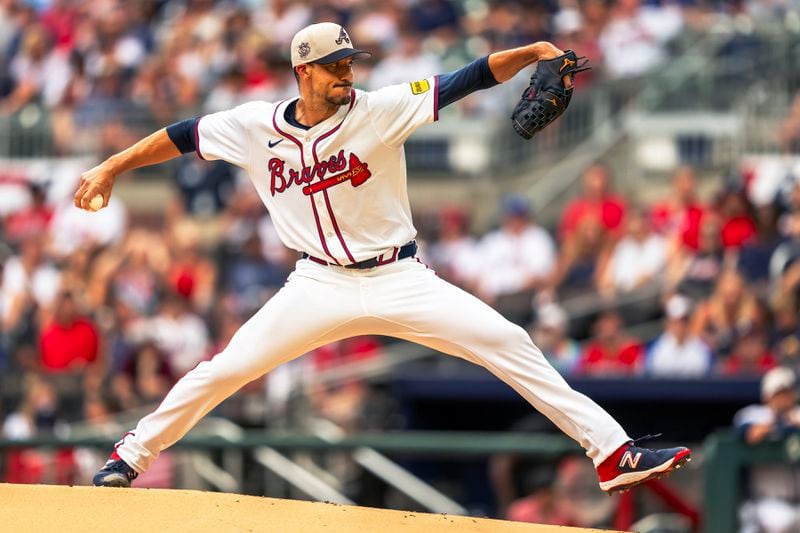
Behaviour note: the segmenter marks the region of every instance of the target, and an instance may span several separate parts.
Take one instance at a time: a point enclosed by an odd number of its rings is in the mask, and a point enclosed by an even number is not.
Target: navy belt
[[[337,265],[312,256],[304,252],[300,254],[302,259],[308,259],[317,263],[328,266],[342,266],[349,269],[367,269],[391,263],[401,259],[412,257],[417,253],[417,245],[415,241],[412,241],[399,248],[394,248],[394,253],[387,259],[381,259],[381,257],[375,257],[355,263],[344,265]]]

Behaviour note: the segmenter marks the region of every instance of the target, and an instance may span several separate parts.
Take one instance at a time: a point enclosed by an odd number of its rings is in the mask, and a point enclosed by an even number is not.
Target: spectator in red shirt
[[[80,10],[77,3],[66,0],[55,0],[41,13],[41,21],[43,25],[48,31],[54,42],[55,47],[62,50],[69,50],[73,48],[78,26],[78,20],[80,16]]]
[[[585,347],[578,368],[578,373],[597,376],[612,375],[630,375],[639,373],[643,366],[643,346],[638,340],[626,334],[622,328],[623,324],[620,316],[616,310],[607,310],[600,315],[594,325],[594,337]]]
[[[217,274],[214,264],[204,255],[201,242],[200,228],[194,223],[187,220],[177,222],[172,229],[171,248],[173,255],[172,263],[167,273],[167,278],[172,290],[190,302],[196,311],[205,311],[210,307],[213,295]]]
[[[662,201],[652,206],[651,214],[654,230],[675,241],[675,244],[693,250],[698,250],[701,220],[707,208],[701,203],[697,196],[695,172],[690,166],[678,167],[673,176],[673,187],[672,194]]]
[[[583,176],[583,194],[569,202],[563,212],[559,227],[559,234],[565,241],[572,237],[585,219],[590,218],[596,219],[607,233],[614,234],[620,229],[624,219],[626,207],[624,199],[614,195],[611,189],[611,174],[605,166],[598,164],[588,167]]]
[[[62,290],[58,295],[55,302],[52,318],[42,331],[40,337],[41,365],[48,372],[60,373],[80,368],[98,361],[99,349],[99,335],[96,327],[90,319],[80,316],[73,295],[68,291]]]
[[[46,193],[44,185],[30,182],[28,186],[30,198],[30,204],[22,209],[11,214],[6,221],[5,230],[7,241],[14,243],[19,243],[30,237],[45,234],[53,214],[53,209],[46,204]]]
[[[738,250],[747,242],[756,236],[757,227],[751,214],[753,209],[746,196],[744,191],[730,188],[722,192],[717,202],[717,210],[722,220],[721,240],[725,250],[734,249]]]

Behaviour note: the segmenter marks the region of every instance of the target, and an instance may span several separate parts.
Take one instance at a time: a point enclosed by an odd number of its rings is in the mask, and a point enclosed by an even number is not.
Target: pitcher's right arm
[[[121,152],[110,157],[100,164],[82,174],[80,178],[79,186],[74,196],[74,205],[79,208],[90,211],[90,201],[99,194],[103,196],[104,200],[103,207],[107,206],[116,177],[126,171],[171,160],[181,155],[181,151],[169,136],[166,128],[162,128]]]

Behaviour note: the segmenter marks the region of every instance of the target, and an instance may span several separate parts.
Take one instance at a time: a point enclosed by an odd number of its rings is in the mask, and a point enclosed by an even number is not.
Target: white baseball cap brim
[[[762,379],[761,386],[761,395],[763,401],[767,401],[779,392],[792,389],[796,386],[796,375],[791,369],[784,367],[777,367],[767,372]]]
[[[298,31],[292,39],[291,48],[291,59],[293,67],[303,64],[315,63],[320,64],[329,64],[352,56],[369,57],[371,53],[353,47],[351,39],[344,28],[337,24],[328,22],[309,25]]]

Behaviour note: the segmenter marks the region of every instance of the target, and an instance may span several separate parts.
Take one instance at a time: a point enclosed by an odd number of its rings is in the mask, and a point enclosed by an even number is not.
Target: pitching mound
[[[437,532],[479,533],[584,533],[591,530],[517,523],[476,518],[385,510],[361,507],[185,490],[127,489],[0,484],[0,529],[19,533],[56,531],[60,533],[112,531],[116,533],[179,532],[207,533],[242,532],[246,531],[278,533],[364,533],[378,531],[382,533],[422,533]]]

